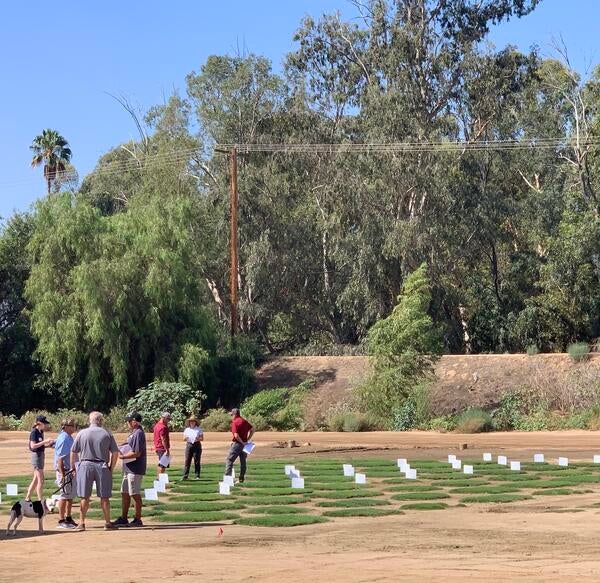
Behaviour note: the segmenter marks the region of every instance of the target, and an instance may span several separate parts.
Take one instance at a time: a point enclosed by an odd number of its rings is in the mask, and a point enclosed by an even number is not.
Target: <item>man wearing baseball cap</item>
[[[254,431],[253,426],[241,416],[239,408],[234,408],[229,411],[232,418],[231,430],[232,434],[232,441],[226,461],[225,475],[231,476],[234,462],[239,456],[240,462],[240,469],[239,482],[243,483],[245,478],[247,454],[244,451],[244,447],[251,438]]]
[[[169,412],[162,412],[160,420],[154,425],[153,435],[154,447],[158,460],[158,474],[164,473],[166,468],[169,467],[169,462],[163,465],[161,462],[163,456],[170,458],[170,431],[168,426],[171,416]]]
[[[127,442],[119,448],[119,457],[123,462],[123,477],[121,486],[122,508],[121,516],[111,524],[120,527],[139,527],[144,526],[141,519],[142,507],[141,489],[143,477],[146,473],[147,463],[147,455],[145,434],[141,425],[142,417],[139,413],[133,412],[126,417],[131,432],[127,438]],[[132,498],[135,505],[135,515],[132,521],[128,523],[128,515]]]

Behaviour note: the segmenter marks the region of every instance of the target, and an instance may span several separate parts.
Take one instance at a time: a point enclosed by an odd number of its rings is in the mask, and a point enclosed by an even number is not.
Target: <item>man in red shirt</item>
[[[166,468],[169,467],[170,460],[165,463],[161,464],[161,459],[164,455],[170,458],[170,437],[168,424],[171,418],[170,412],[163,412],[160,419],[154,426],[153,434],[154,448],[158,458],[158,474],[164,473]]]
[[[231,430],[233,439],[226,461],[225,475],[231,476],[234,462],[239,456],[240,462],[240,469],[239,482],[243,484],[246,471],[246,465],[247,455],[243,450],[245,445],[251,438],[254,432],[253,426],[241,416],[238,408],[233,408],[230,412],[232,419]]]

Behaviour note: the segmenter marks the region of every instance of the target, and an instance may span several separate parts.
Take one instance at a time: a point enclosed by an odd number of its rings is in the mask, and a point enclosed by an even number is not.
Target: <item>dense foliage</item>
[[[583,80],[563,57],[542,59],[535,51],[525,55],[512,47],[491,48],[484,43],[490,26],[534,10],[537,0],[368,0],[355,4],[358,16],[344,23],[338,14],[302,21],[281,75],[274,73],[268,60],[260,56],[212,56],[186,79],[186,95],[175,94],[136,121],[140,139],[119,145],[103,156],[78,188],[68,190],[54,179],[71,154],[47,161],[50,192],[28,215],[16,215],[3,223],[0,235],[0,409],[20,413],[29,407],[105,407],[123,403],[151,381],[181,382],[207,395],[206,406],[238,405],[252,393],[248,375],[259,352],[326,351],[338,345],[366,345],[378,357],[378,338],[392,334],[390,346],[416,346],[423,355],[431,346],[430,330],[437,329],[445,352],[563,351],[572,343],[593,341],[600,333],[600,240],[599,157],[594,145],[600,122],[600,69]],[[240,157],[239,343],[226,341],[230,277],[228,261],[228,158],[212,148],[219,143],[445,142],[463,140],[476,144],[509,139],[537,140],[538,148],[449,151],[434,147],[397,153],[253,153]],[[394,307],[410,272],[428,278],[428,295],[413,329],[404,328],[401,304]],[[398,427],[419,413],[418,398],[404,393],[410,404],[395,413]],[[540,139],[564,139],[560,146],[540,147]],[[415,350],[402,366],[419,364]]]

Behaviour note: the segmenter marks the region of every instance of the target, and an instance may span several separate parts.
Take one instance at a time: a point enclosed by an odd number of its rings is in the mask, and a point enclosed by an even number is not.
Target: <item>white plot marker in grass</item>
[[[473,474],[473,466],[471,465],[464,465],[463,470],[464,474],[471,475]]]
[[[559,457],[558,460],[558,465],[563,467],[567,467],[569,464],[568,458],[564,457]]]
[[[507,457],[505,456],[498,456],[497,461],[498,465],[505,465],[505,467],[508,463]]]
[[[457,459],[454,459],[456,460],[452,461],[452,468],[455,469],[461,469],[462,465],[462,464],[461,460]]]
[[[230,495],[230,487],[229,483],[219,482],[219,494],[224,495]]]
[[[600,464],[600,455],[594,455],[593,458],[593,463],[598,464]]]
[[[304,479],[299,477],[293,477],[291,481],[291,487],[294,489],[304,489]]]
[[[6,495],[11,496],[17,496],[18,494],[18,485],[16,484],[7,484],[6,487]]]
[[[153,488],[149,488],[151,489],[144,489],[144,499],[150,501],[158,501],[158,492]]]
[[[403,466],[407,465],[407,459],[405,458],[398,458],[397,461],[397,467],[401,469],[402,469]]]
[[[366,474],[362,473],[355,473],[355,483],[360,484],[366,484]]]
[[[536,453],[538,454],[534,454],[534,463],[544,463],[545,460],[544,455],[543,453]]]
[[[520,461],[511,461],[510,464],[510,469],[513,471],[520,471],[521,469],[521,465]]]
[[[456,455],[452,454],[449,454],[448,457],[448,463],[452,463],[457,460]]]
[[[346,477],[353,477],[355,473],[354,467],[350,464],[343,464],[343,475]]]
[[[158,477],[159,481],[164,482],[162,483],[167,484],[170,482],[169,479],[169,475],[166,473],[161,473],[163,474],[159,474]]]
[[[406,479],[416,480],[417,478],[417,470],[415,469],[408,469],[405,474]]]
[[[166,484],[163,482],[159,480],[155,480],[153,483],[153,489],[160,493],[165,493],[166,491]]]
[[[292,472],[296,470],[294,465],[285,465],[284,470],[285,474],[289,476]]]
[[[234,477],[232,476],[224,475],[223,478],[222,482],[226,484],[231,487],[233,487],[235,482],[234,481]]]
[[[483,454],[483,461],[486,462],[491,462],[492,460],[492,454],[488,452],[484,453]]]

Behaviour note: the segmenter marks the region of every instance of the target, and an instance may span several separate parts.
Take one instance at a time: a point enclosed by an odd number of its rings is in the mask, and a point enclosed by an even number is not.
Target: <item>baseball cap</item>
[[[49,424],[49,422],[45,415],[38,415],[36,418],[36,423],[42,423]]]
[[[166,418],[169,419],[171,418],[171,414],[168,412],[163,412],[161,415],[162,418]]]
[[[126,416],[126,421],[137,421],[138,423],[142,421],[142,415],[137,412],[132,412]]]

